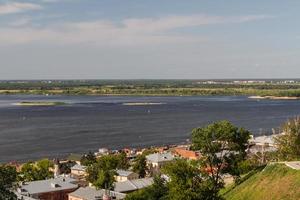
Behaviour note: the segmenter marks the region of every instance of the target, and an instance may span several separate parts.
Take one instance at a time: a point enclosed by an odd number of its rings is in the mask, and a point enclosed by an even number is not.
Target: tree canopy
[[[11,166],[5,165],[0,165],[0,199],[11,200],[15,200],[17,199],[16,195],[12,192],[11,191],[15,185],[13,184],[16,182],[17,178],[17,173],[16,168]]]
[[[300,119],[298,116],[297,118],[291,119],[287,121],[287,122],[283,124],[281,130],[283,134],[278,135],[280,136],[275,137],[275,141],[278,151],[277,150],[278,156],[278,158],[282,160],[292,160],[299,159],[300,157]]]

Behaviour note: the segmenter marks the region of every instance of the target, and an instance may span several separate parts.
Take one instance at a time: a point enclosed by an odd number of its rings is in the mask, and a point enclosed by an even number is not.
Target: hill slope
[[[232,200],[285,200],[283,199],[289,200],[300,199],[300,171],[295,170],[288,167],[282,164],[275,164],[269,165],[263,170],[255,174],[245,181],[228,192],[224,195],[225,199]]]

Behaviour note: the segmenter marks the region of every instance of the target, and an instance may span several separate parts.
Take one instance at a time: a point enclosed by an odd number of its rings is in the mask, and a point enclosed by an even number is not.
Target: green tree
[[[122,152],[118,155],[117,156],[118,163],[117,168],[120,169],[124,169],[124,170],[129,168],[129,166],[130,166],[125,152]]]
[[[97,189],[101,189],[100,188],[112,190],[114,187],[115,178],[113,177],[116,175],[116,171],[114,170],[103,170],[103,169],[98,172],[98,174],[97,178],[94,182],[93,184]]]
[[[277,151],[279,159],[282,160],[292,160],[299,159],[300,157],[300,119],[298,116],[297,118],[288,120],[287,122],[283,124],[281,130],[284,134],[278,135],[280,136],[275,137],[275,141],[278,151]]]
[[[83,156],[82,157],[80,161],[82,165],[87,166],[89,166],[95,163],[96,161],[96,156],[90,151],[89,153]]]
[[[30,162],[24,164],[21,169],[20,174],[20,180],[23,181],[28,181],[43,180],[51,178],[53,178],[53,172],[50,171],[50,168],[53,168],[53,164],[50,160],[46,159],[42,159],[44,160],[37,161],[36,163]]]
[[[183,199],[188,200],[197,200],[204,199],[205,190],[206,188],[202,177],[201,172],[198,167],[192,165],[185,160],[180,159],[168,164],[163,167],[162,172],[168,176],[170,180],[166,183],[168,190],[167,196],[166,198],[171,200],[179,200]]]
[[[207,172],[207,181],[209,188],[207,191],[209,192],[212,199],[215,199],[218,192],[224,185],[222,177],[222,173],[228,173],[234,176],[238,181],[240,176],[241,170],[239,169],[240,163],[244,161],[246,157],[246,150],[248,146],[248,141],[250,134],[250,132],[242,128],[236,127],[227,121],[221,121],[209,125],[205,127],[201,128],[197,128],[192,131],[192,148],[195,150],[199,150],[202,156],[201,162],[202,168],[205,168]]]
[[[116,169],[125,169],[129,167],[128,162],[125,154],[119,154],[117,155],[105,155],[101,157],[93,164],[89,166],[88,165],[87,172],[88,173],[87,180],[91,183],[98,188],[104,188],[111,189],[113,185],[114,180],[115,182],[114,175],[116,175]]]
[[[53,178],[53,172],[49,171],[51,170],[49,169],[54,167],[53,162],[47,159],[43,159],[39,161],[36,164],[37,177],[35,178],[38,180],[43,180],[51,178]]]
[[[147,168],[146,157],[143,155],[138,155],[134,162],[133,167],[133,171],[138,174],[140,178],[144,178],[146,174]]]
[[[11,193],[11,189],[13,189],[15,185],[14,185],[17,179],[17,172],[15,167],[3,165],[0,165],[0,199],[11,200],[15,200],[17,199],[16,195],[12,192]]]

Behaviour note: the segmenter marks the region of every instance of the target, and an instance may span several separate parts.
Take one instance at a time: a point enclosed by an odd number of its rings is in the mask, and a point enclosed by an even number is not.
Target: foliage
[[[17,199],[15,194],[10,191],[14,186],[15,181],[16,183],[17,177],[17,172],[15,167],[3,165],[0,165],[0,199],[11,200],[15,200]]]
[[[22,167],[20,173],[19,179],[22,181],[30,181],[43,180],[51,178],[53,178],[53,172],[50,171],[50,168],[53,168],[53,163],[47,159],[43,159],[35,163],[31,162],[25,163]]]
[[[134,161],[133,167],[133,171],[137,173],[137,175],[138,173],[140,178],[144,178],[146,174],[147,168],[146,157],[143,155],[138,155],[136,159]]]
[[[167,199],[178,200],[186,199],[187,200],[196,200],[205,199],[207,196],[206,191],[208,182],[205,182],[198,168],[190,164],[184,160],[176,160],[176,161],[168,164],[163,168],[162,172],[168,176],[170,180],[166,183],[168,190]],[[210,199],[216,199],[214,195],[210,195]]]
[[[282,127],[282,132],[285,133],[280,135],[276,137],[275,138],[275,142],[277,146],[279,159],[284,160],[292,160],[299,159],[300,157],[300,119],[298,116],[297,118],[288,120]]]
[[[202,156],[201,162],[202,168],[206,169],[208,177],[209,187],[209,193],[212,195],[217,194],[218,192],[224,185],[222,177],[222,174],[228,173],[234,176],[238,180],[242,172],[240,167],[240,163],[244,161],[246,157],[246,149],[248,145],[248,141],[250,133],[246,130],[242,128],[238,128],[234,126],[228,121],[221,121],[209,125],[205,127],[201,128],[197,128],[192,131],[192,141],[194,150],[199,150]]]
[[[97,189],[101,189],[100,188],[112,190],[114,188],[113,185],[115,181],[115,179],[114,177],[116,174],[115,170],[107,170],[101,169],[98,171],[97,178],[93,183],[93,184]]]
[[[96,161],[96,157],[91,151],[87,154],[82,156],[81,161],[80,159],[81,164],[85,166],[89,166],[95,163]]]
[[[127,169],[129,165],[125,153],[120,153],[122,154],[114,155],[105,155],[99,158],[94,164],[90,165],[87,169],[88,177],[87,175],[87,180],[92,183],[92,184],[98,188],[105,188],[109,189],[113,187],[114,177],[114,175],[116,175],[115,169]]]
[[[193,80],[100,80],[78,81],[74,80],[64,81],[56,81],[54,80],[49,83],[41,81],[31,81],[19,83],[13,82],[4,82],[0,83],[0,93],[5,94],[59,94],[78,95],[82,94],[89,95],[117,94],[124,95],[249,95],[272,96],[277,96],[300,97],[300,86],[299,82],[289,84],[274,80],[263,83],[234,83],[230,81],[215,82],[214,84],[208,84]]]

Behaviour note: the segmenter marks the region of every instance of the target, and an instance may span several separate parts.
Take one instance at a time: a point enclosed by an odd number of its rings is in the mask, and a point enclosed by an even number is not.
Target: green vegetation
[[[243,163],[246,157],[245,151],[248,144],[249,132],[241,128],[237,128],[227,121],[220,121],[204,127],[194,129],[192,133],[192,145],[195,150],[199,150],[202,156],[202,158],[198,161],[191,162],[181,159],[176,160],[164,166],[161,171],[165,175],[169,177],[169,181],[160,180],[152,186],[143,190],[132,193],[125,199],[130,200],[146,200],[150,199],[163,200],[179,200],[183,199],[188,200],[219,200],[223,198],[218,193],[224,186],[223,174],[227,173],[232,175],[238,179],[245,167],[240,163]],[[164,191],[155,190],[158,184],[160,188],[164,188]]]
[[[95,163],[91,164],[87,169],[88,175],[87,180],[93,184],[96,188],[100,188],[113,189],[113,184],[115,180],[114,177],[116,173],[115,169],[127,169],[129,166],[126,156],[124,153],[122,153],[118,155],[105,155],[96,160]]]
[[[133,171],[137,173],[137,175],[138,173],[140,178],[144,178],[146,174],[147,168],[146,159],[145,155],[138,155],[136,159],[134,161],[133,167]]]
[[[42,160],[35,162],[37,163],[31,162],[25,163],[22,167],[18,177],[20,181],[30,181],[43,180],[51,178],[53,178],[53,172],[50,171],[50,168],[53,168],[53,164],[50,160],[46,159],[42,159]]]
[[[277,136],[275,139],[278,149],[278,158],[281,160],[298,160],[300,157],[300,119],[299,117],[297,118],[288,120],[282,127],[282,132],[286,133],[285,134]]]
[[[7,81],[5,82],[0,82],[0,94],[22,94],[61,95],[166,95],[173,96],[184,95],[188,96],[193,95],[249,95],[266,96],[289,97],[300,97],[300,82],[296,82],[292,83],[279,80],[271,80],[263,82],[253,82],[248,83],[240,82],[235,82],[231,80],[216,81],[212,84],[208,84],[206,81],[190,80],[93,80],[87,81],[81,80],[75,81],[36,81],[14,82]]]
[[[294,170],[282,164],[273,164],[268,166],[263,170],[256,173],[240,184],[236,186],[231,188],[223,195],[225,199],[232,200],[259,200],[266,199],[279,200],[283,200],[300,199],[300,171]]]
[[[11,200],[15,200],[17,199],[16,195],[12,192],[10,191],[15,187],[15,183],[17,179],[17,172],[15,167],[3,165],[0,165],[0,199]]]

